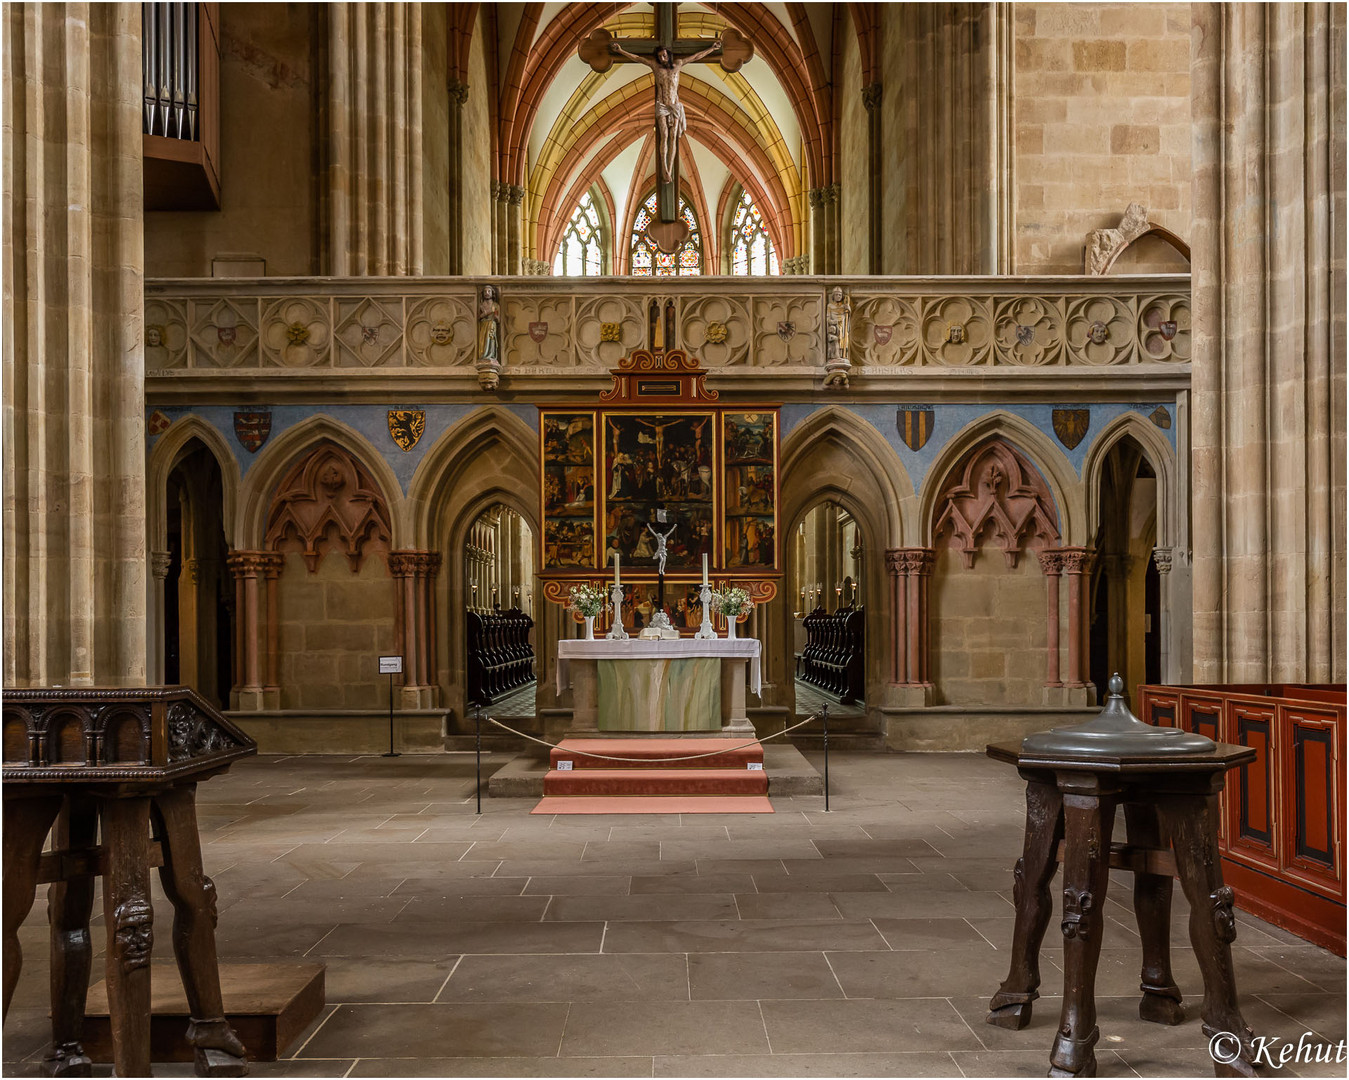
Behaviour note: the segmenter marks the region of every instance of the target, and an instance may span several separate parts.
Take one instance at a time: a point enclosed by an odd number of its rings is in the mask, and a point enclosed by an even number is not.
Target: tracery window
[[[732,215],[729,239],[731,259],[731,273],[737,275],[763,275],[780,273],[778,260],[772,242],[767,233],[763,218],[747,191],[742,188],[739,200]]]
[[[653,191],[637,214],[630,242],[630,273],[634,275],[657,276],[689,276],[702,274],[702,250],[701,235],[696,215],[687,200],[681,195],[677,214],[689,225],[689,234],[683,245],[673,253],[668,254],[659,250],[646,232],[648,224],[657,217],[657,193]]]
[[[603,231],[598,210],[590,192],[586,192],[582,197],[564,232],[553,266],[553,276],[594,276],[603,274]]]

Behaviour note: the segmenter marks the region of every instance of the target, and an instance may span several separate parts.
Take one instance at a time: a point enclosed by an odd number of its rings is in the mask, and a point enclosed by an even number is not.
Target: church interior
[[[1248,1075],[1306,1035],[1289,1075],[1343,1075],[1346,995],[1346,7],[1331,3],[7,3],[3,15],[4,1074],[241,1075],[321,1075],[832,1076],[1137,1075]]]

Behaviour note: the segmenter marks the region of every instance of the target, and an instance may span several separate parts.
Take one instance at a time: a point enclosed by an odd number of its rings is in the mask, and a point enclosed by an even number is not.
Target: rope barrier
[[[694,760],[721,755],[733,751],[754,746],[786,734],[820,718],[818,713],[793,726],[759,739],[736,746],[720,748],[711,752],[685,756],[635,759],[601,754],[590,751],[577,751],[578,756],[613,761],[642,764],[653,762],[668,762]],[[519,731],[488,716],[488,722],[506,731],[532,742],[554,749],[559,748],[561,744],[554,744]]]

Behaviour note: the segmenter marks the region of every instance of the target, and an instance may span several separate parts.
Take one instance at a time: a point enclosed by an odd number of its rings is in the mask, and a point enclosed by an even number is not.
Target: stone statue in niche
[[[500,346],[500,312],[497,288],[492,285],[485,285],[481,288],[478,324],[478,358],[476,366],[480,385],[485,390],[496,390],[500,382],[501,363]]]
[[[830,298],[826,308],[826,342],[825,387],[845,389],[849,386],[851,313],[850,303],[841,287],[835,286],[830,293]]]

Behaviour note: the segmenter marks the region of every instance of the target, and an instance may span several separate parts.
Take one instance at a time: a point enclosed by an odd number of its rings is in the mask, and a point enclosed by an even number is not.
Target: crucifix
[[[658,219],[648,226],[648,233],[663,252],[672,253],[687,238],[688,226],[678,216],[678,150],[686,127],[685,110],[678,98],[679,72],[686,63],[719,62],[726,72],[735,72],[753,56],[753,43],[732,28],[726,29],[717,40],[677,38],[677,2],[654,2],[655,37],[644,39],[617,39],[603,27],[592,32],[580,45],[577,55],[599,74],[608,71],[614,63],[635,62],[651,67],[655,77],[655,116]]]

